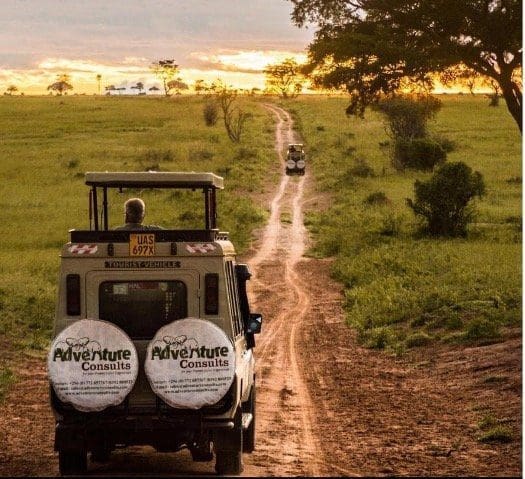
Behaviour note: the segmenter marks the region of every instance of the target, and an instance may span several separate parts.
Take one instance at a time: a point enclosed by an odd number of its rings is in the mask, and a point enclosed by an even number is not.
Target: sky
[[[314,29],[300,29],[293,25],[290,18],[292,3],[286,0],[0,0],[0,91],[5,91],[10,84],[26,94],[45,94],[47,86],[54,82],[59,74],[70,74],[73,93],[98,93],[97,74],[102,75],[101,89],[108,85],[129,87],[141,81],[148,88],[154,85],[161,86],[148,67],[152,62],[164,59],[174,59],[179,66],[181,79],[191,86],[197,78],[210,82],[219,78],[227,84],[237,88],[264,88],[263,68],[268,64],[279,62],[288,57],[294,57],[300,62],[306,59],[305,50],[313,38]]]

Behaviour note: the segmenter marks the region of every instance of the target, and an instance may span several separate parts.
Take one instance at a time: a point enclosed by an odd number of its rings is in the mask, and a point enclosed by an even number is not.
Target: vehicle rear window
[[[161,327],[175,320],[187,317],[187,287],[182,281],[112,281],[101,283],[99,290],[99,317],[116,325],[122,329],[133,339],[151,339]]]

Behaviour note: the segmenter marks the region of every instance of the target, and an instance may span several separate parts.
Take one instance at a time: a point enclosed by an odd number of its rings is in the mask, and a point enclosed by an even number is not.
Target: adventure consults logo
[[[180,369],[191,369],[216,367],[220,366],[225,367],[229,366],[229,359],[225,359],[229,356],[229,348],[223,345],[219,346],[199,346],[198,342],[193,338],[189,338],[185,335],[175,336],[165,336],[160,340],[155,341],[151,350],[151,360],[178,360]]]
[[[73,362],[81,363],[82,370],[86,371],[103,370],[101,371],[118,370],[130,370],[132,353],[131,349],[114,349],[102,348],[99,342],[88,337],[80,338],[68,338],[64,341],[60,341],[56,343],[52,353],[52,361]]]

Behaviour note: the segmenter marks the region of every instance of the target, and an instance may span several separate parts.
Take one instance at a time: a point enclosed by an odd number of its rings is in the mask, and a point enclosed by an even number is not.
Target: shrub
[[[427,222],[427,231],[433,235],[456,236],[466,236],[468,222],[472,221],[474,214],[474,210],[470,203],[473,198],[483,196],[485,192],[485,187],[482,175],[478,172],[472,172],[471,168],[461,161],[442,165],[428,181],[416,181],[414,185],[415,195],[415,201],[407,198],[407,205],[413,210],[414,214],[424,217]]]
[[[204,149],[198,149],[194,150],[190,150],[188,153],[188,157],[189,161],[201,161],[209,160],[213,159],[214,155],[214,153],[215,152]]]
[[[405,341],[406,347],[411,348],[416,347],[420,347],[428,344],[432,341],[432,337],[427,334],[428,333],[422,332],[415,332],[408,336]]]
[[[493,321],[483,318],[476,318],[471,321],[468,325],[465,334],[465,339],[469,341],[473,341],[489,339],[496,339],[500,337],[499,324]]]
[[[385,205],[390,203],[390,201],[386,195],[383,191],[378,191],[373,193],[372,193],[367,196],[364,201],[365,204],[372,205]]]
[[[351,175],[363,178],[368,177],[374,177],[375,175],[373,168],[371,168],[365,160],[361,159],[356,159],[353,167],[348,170]]]
[[[512,432],[509,427],[500,425],[488,430],[482,434],[478,437],[478,441],[485,443],[508,443],[512,441]]]
[[[433,140],[426,138],[416,138],[407,140],[403,139],[399,139],[394,143],[393,166],[400,170],[406,168],[421,170],[431,170],[437,165],[446,162],[446,153],[440,144]]]
[[[203,109],[203,113],[206,126],[213,126],[217,123],[218,117],[218,107],[216,102],[212,100],[208,100],[205,104]]]
[[[427,136],[427,124],[428,120],[434,117],[441,107],[441,101],[433,96],[410,96],[409,95],[386,98],[378,102],[377,109],[383,113],[387,118],[388,125],[391,135],[395,140],[402,139],[407,140],[415,138],[422,138]]]

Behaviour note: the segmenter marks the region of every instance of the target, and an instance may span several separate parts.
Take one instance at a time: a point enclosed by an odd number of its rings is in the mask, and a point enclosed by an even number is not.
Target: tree
[[[136,85],[132,86],[131,89],[135,89],[138,90],[138,94],[140,94],[144,88],[144,84],[141,82],[137,82]]]
[[[67,94],[67,91],[73,89],[73,86],[69,83],[65,81],[58,81],[48,86],[47,89],[51,93],[55,90],[56,94],[60,96],[64,94]]]
[[[17,92],[19,88],[14,85],[9,85],[7,89],[6,88],[6,93],[9,95],[11,95]]]
[[[157,86],[156,87],[155,85],[151,87],[147,90],[151,92],[156,92],[160,90]]]
[[[67,91],[73,89],[73,87],[71,84],[71,79],[70,75],[66,73],[61,74],[57,75],[57,80],[46,88],[52,95],[52,92],[56,92],[57,95],[67,94]]]
[[[512,75],[522,66],[522,5],[521,0],[291,0],[294,5],[292,18],[299,27],[311,21],[319,25],[314,40],[309,47],[309,71],[318,83],[327,86],[344,86],[352,98],[346,113],[362,116],[367,105],[376,101],[382,95],[392,93],[398,89],[402,80],[407,78],[414,82],[432,83],[434,74],[461,63],[485,77],[494,79],[498,83],[510,113],[522,131],[522,88]]]
[[[280,63],[267,65],[263,71],[266,77],[266,85],[268,90],[276,92],[283,98],[294,98],[302,91],[302,76],[299,64],[292,58],[288,58]]]
[[[168,91],[175,90],[175,94],[179,95],[181,92],[181,90],[188,90],[189,88],[187,84],[183,82],[181,78],[179,77],[178,79],[172,80],[167,83]]]
[[[164,89],[165,96],[169,96],[170,89],[167,83],[175,78],[178,73],[178,66],[175,62],[175,60],[160,60],[153,63],[150,67],[154,74],[158,79],[162,81]]]
[[[102,75],[97,73],[96,78],[98,86],[98,95],[102,94],[101,93],[101,83]]]
[[[243,133],[246,121],[251,117],[251,115],[242,111],[236,104],[238,93],[235,89],[228,87],[221,82],[213,82],[211,89],[214,93],[217,102],[223,114],[223,119],[226,131],[231,141],[236,143],[240,142],[242,133]]]
[[[202,91],[206,91],[208,87],[203,79],[196,79],[194,85],[194,90],[198,96]]]

